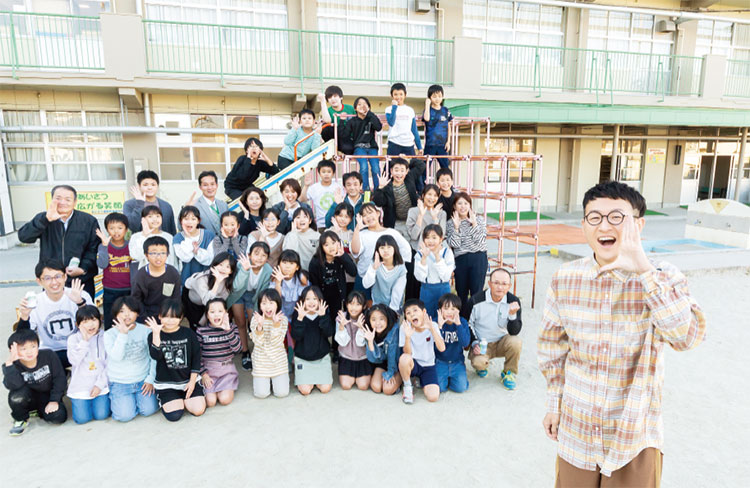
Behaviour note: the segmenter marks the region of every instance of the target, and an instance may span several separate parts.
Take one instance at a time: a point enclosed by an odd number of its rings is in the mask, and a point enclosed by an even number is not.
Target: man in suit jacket
[[[199,198],[195,198],[197,192],[195,192],[188,203],[193,205],[200,210],[201,223],[205,229],[211,230],[216,235],[220,235],[220,216],[228,210],[228,204],[222,199],[216,198],[216,194],[218,189],[218,177],[214,171],[202,171],[198,178],[200,190],[202,194]]]
[[[129,227],[132,233],[140,232],[142,229],[141,221],[143,208],[148,205],[156,206],[160,208],[163,218],[161,229],[166,232],[174,236],[177,232],[174,213],[170,204],[166,201],[156,196],[159,185],[159,177],[154,171],[148,170],[143,170],[137,174],[137,185],[131,186],[131,192],[135,197],[124,202],[123,209],[123,213],[128,217]]]

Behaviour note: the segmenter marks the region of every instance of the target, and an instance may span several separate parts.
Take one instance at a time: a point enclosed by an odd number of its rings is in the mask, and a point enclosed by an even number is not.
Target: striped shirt
[[[461,220],[458,231],[452,221],[446,224],[446,239],[453,251],[456,258],[462,255],[471,253],[487,251],[486,240],[486,226],[483,217],[477,216],[477,225],[473,227],[468,219]]]
[[[241,346],[238,328],[233,322],[228,331],[221,328],[213,327],[208,325],[200,326],[196,329],[197,338],[200,344],[203,372],[207,362],[224,362],[231,361],[235,355],[241,350]]]
[[[663,351],[665,343],[678,351],[691,349],[704,340],[706,326],[703,313],[689,293],[686,278],[673,266],[665,262],[653,263],[656,269],[639,275],[618,270],[601,273],[593,256],[564,264],[554,275],[548,291],[537,345],[539,366],[547,381],[547,412],[561,415],[558,433],[558,456],[578,468],[594,471],[598,465],[605,476],[629,463],[645,447],[662,448],[663,430],[661,407],[664,362]]]
[[[288,372],[288,359],[284,345],[284,341],[288,328],[288,323],[285,319],[280,327],[273,327],[273,321],[269,319],[263,319],[263,329],[261,333],[257,331],[257,322],[254,316],[251,325],[251,337],[254,344],[254,348],[252,352],[252,358],[253,368],[252,373],[254,377],[271,378],[284,374]]]

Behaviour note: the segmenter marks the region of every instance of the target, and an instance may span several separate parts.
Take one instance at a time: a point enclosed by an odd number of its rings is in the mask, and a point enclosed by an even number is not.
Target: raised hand
[[[141,220],[142,232],[143,236],[147,236],[151,234],[152,230],[149,221],[144,217],[143,216]]]
[[[621,239],[618,256],[612,263],[605,265],[600,268],[600,273],[616,269],[620,269],[627,272],[632,272],[640,274],[655,269],[647,257],[641,243],[640,231],[633,216],[626,216],[622,224],[623,228],[620,238]]]
[[[83,284],[80,279],[76,278],[77,279],[72,280],[69,294],[68,295],[73,302],[77,304],[81,302],[82,300]]]
[[[281,271],[279,266],[276,266],[273,270],[272,275],[272,279],[280,283],[284,280],[284,276],[282,272]]]
[[[145,201],[145,197],[141,191],[138,185],[133,185],[130,187],[130,191],[134,198],[137,200]]]
[[[339,328],[339,330],[344,330],[346,322],[347,322],[345,313],[343,310],[339,310],[337,314],[337,320],[336,318]]]
[[[430,252],[423,241],[419,241],[419,251],[422,257],[421,260],[422,265],[425,265]]]
[[[428,313],[425,309],[423,312],[423,323],[425,327],[432,328],[433,323],[432,322],[431,318]]]
[[[211,267],[210,270],[211,274],[213,275],[215,279],[215,283],[220,283],[224,281],[227,277],[227,275],[218,270],[216,267]]]
[[[246,220],[248,220],[250,217],[250,212],[249,210],[241,200],[238,203],[241,209]]]
[[[15,361],[19,359],[18,348],[18,344],[14,341],[10,346],[10,350],[8,359],[7,359],[5,364],[8,366],[12,365]]]
[[[373,343],[375,338],[375,333],[374,329],[368,326],[364,326],[362,329],[364,337],[369,343]]]
[[[296,115],[292,118],[291,123],[291,128],[294,130],[298,129],[300,126],[300,120],[299,115]]]
[[[420,216],[424,216],[427,211],[427,209],[422,199],[421,198],[417,200],[417,205],[419,212]]]
[[[372,266],[373,269],[376,270],[379,268],[382,263],[380,259],[380,257],[379,253],[376,252],[374,258]]]
[[[336,204],[341,204],[344,200],[344,194],[343,190],[339,187],[337,187],[334,191],[334,200]]]
[[[281,327],[285,320],[286,322],[286,318],[283,313],[283,312],[279,311],[273,317],[273,321],[274,327]]]
[[[195,205],[198,199],[198,191],[194,191],[189,199],[186,201],[185,206],[190,206]]]
[[[95,231],[95,232],[97,236],[100,240],[103,246],[107,247],[109,244],[111,239],[108,235],[103,232],[98,228]]]
[[[62,217],[58,210],[58,202],[55,200],[51,200],[49,205],[47,209],[46,216],[47,220],[50,222],[56,221]]]
[[[431,102],[430,98],[426,98],[425,101],[425,110],[429,110],[429,109],[431,106]]]
[[[355,323],[356,327],[362,330],[364,326],[364,314],[360,314]]]
[[[443,325],[445,324],[446,320],[443,315],[442,310],[438,310],[437,315],[438,321],[437,319],[437,324],[439,329],[442,329]]]
[[[159,333],[163,330],[163,325],[153,317],[148,317],[145,321],[145,325],[146,325],[155,333]]]
[[[258,333],[262,332],[263,330],[263,324],[264,318],[261,314],[256,311],[256,312],[253,313],[252,321],[255,325],[255,327]]]
[[[82,328],[79,328],[79,331],[84,342],[88,342],[92,336],[92,335]]]
[[[454,212],[451,219],[453,223],[455,230],[459,230],[461,220],[457,212]]]
[[[413,335],[414,331],[414,329],[410,323],[406,321],[404,321],[401,326],[401,327],[404,332],[405,337],[408,339]]]
[[[476,226],[478,222],[477,221],[477,216],[473,209],[469,209],[468,217],[470,222],[472,226]]]
[[[222,317],[221,328],[226,331],[229,331],[231,326],[230,325],[229,315],[226,311]]]
[[[365,224],[364,224],[362,216],[359,214],[357,214],[356,217],[356,224],[355,229],[359,231],[360,231],[365,228]]]
[[[24,320],[28,320],[30,316],[30,314],[32,310],[28,305],[26,298],[23,298],[20,302],[19,306],[19,310],[20,318]]]
[[[439,214],[443,207],[443,203],[437,203],[430,211],[430,213],[433,219],[434,223],[437,223],[439,220]]]
[[[331,222],[331,227],[333,230],[333,231],[337,233],[341,231],[342,230],[337,221],[334,217]]]
[[[291,228],[290,232],[298,232],[297,223],[296,225],[296,220],[292,219],[291,224]]]
[[[385,167],[381,170],[379,178],[379,188],[382,189],[386,187],[391,180],[392,179],[388,176],[388,172],[387,167]]]
[[[509,315],[513,315],[517,313],[520,309],[520,303],[518,302],[512,302],[509,306]]]
[[[343,244],[339,241],[337,244],[336,257],[340,257],[344,255],[344,249]]]
[[[265,242],[270,234],[270,233],[267,229],[264,223],[261,221],[258,225],[258,230],[260,233],[260,239],[258,239]]]
[[[297,315],[298,320],[301,320],[305,315],[305,309],[303,303],[300,301],[298,301],[295,306],[295,311]]]
[[[131,328],[124,324],[125,323],[116,318],[115,318],[113,319],[112,320],[112,326],[117,329],[119,333],[127,335],[131,329]]]
[[[328,309],[328,305],[324,300],[320,300],[320,304],[318,310],[318,315],[321,316],[325,316]]]
[[[309,186],[313,184],[314,182],[314,171],[310,171],[305,174],[304,179],[304,186]]]
[[[248,255],[244,253],[240,253],[237,257],[237,261],[241,266],[243,270],[248,271],[251,269],[251,262]]]
[[[200,248],[200,245],[198,241],[193,241],[192,246],[192,251],[194,255],[197,255]]]
[[[327,104],[324,93],[318,93],[318,94],[316,97],[321,106],[321,108],[322,110],[326,108],[326,104]]]

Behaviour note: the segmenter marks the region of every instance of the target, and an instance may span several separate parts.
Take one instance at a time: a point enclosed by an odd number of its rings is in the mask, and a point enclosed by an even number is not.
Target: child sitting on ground
[[[446,349],[445,343],[436,324],[432,322],[421,300],[412,299],[407,301],[404,307],[404,319],[401,324],[399,336],[399,346],[403,348],[403,352],[399,360],[399,370],[404,382],[404,386],[402,398],[404,403],[411,404],[414,399],[411,378],[418,377],[427,400],[434,403],[439,399],[440,391],[435,363],[435,350],[442,352]]]
[[[258,398],[267,398],[272,392],[278,398],[289,395],[289,384],[288,361],[284,346],[284,341],[288,328],[288,320],[281,311],[281,297],[275,289],[266,289],[258,293],[258,310],[253,315],[251,326],[251,334],[254,345],[252,355],[253,367],[253,395]]]
[[[300,258],[301,268],[306,271],[309,269],[310,262],[316,251],[319,243],[320,235],[316,230],[316,225],[312,214],[309,209],[303,208],[298,208],[294,213],[293,225],[291,230],[284,238],[283,250],[293,250],[297,252]]]
[[[367,390],[370,386],[373,370],[372,364],[368,361],[365,349],[366,341],[363,330],[365,319],[364,308],[367,300],[361,292],[353,291],[348,296],[346,302],[346,313],[342,310],[338,312],[336,320],[337,329],[334,338],[338,346],[339,357],[338,368],[340,385],[345,390],[351,389],[355,383],[360,390]]]
[[[401,352],[398,342],[399,334],[398,316],[394,311],[382,304],[376,304],[369,309],[366,317],[363,332],[367,345],[365,352],[368,360],[373,365],[373,373],[370,387],[376,393],[383,393],[387,395],[392,395],[398,391],[402,383],[400,374],[398,370],[398,362]]]
[[[468,324],[464,318],[460,317],[461,302],[458,296],[450,292],[440,297],[438,304],[438,327],[445,343],[445,351],[435,350],[435,362],[440,390],[442,393],[448,389],[454,392],[459,393],[466,391],[469,385],[467,376],[463,349],[469,346],[472,338]]]
[[[172,298],[179,299],[181,294],[180,274],[174,267],[166,263],[169,256],[169,244],[165,239],[159,236],[154,236],[146,240],[143,244],[143,253],[147,256],[148,265],[138,270],[134,283],[132,296],[142,304],[142,312],[139,318],[140,323],[144,323],[147,317],[156,317],[163,301]]]
[[[309,201],[313,210],[314,215],[317,228],[323,229],[326,225],[326,216],[330,208],[334,206],[335,194],[338,190],[343,195],[344,189],[339,183],[334,180],[336,169],[335,163],[331,160],[325,159],[319,162],[317,166],[317,172],[320,180],[308,187],[308,178],[305,179],[305,185],[302,190],[300,200],[304,202]]]
[[[295,308],[295,313],[292,322],[291,335],[295,342],[294,349],[294,360],[295,384],[302,395],[308,396],[316,386],[321,393],[327,393],[331,390],[333,381],[329,338],[333,336],[335,327],[333,322],[327,315],[327,307],[320,289],[315,286],[309,286],[302,292]]]
[[[131,263],[132,259],[129,253],[128,242],[125,238],[128,228],[128,218],[123,214],[114,212],[107,215],[104,221],[104,226],[106,230],[106,235],[97,228],[95,232],[101,241],[97,254],[97,266],[102,269],[103,301],[103,325],[105,330],[111,327],[112,316],[111,311],[112,305],[117,298],[130,295],[131,289]]]
[[[129,252],[132,260],[138,263],[136,270],[144,267],[149,263],[144,251],[144,242],[151,237],[159,236],[167,242],[168,246],[168,254],[166,263],[176,268],[177,262],[172,250],[173,236],[167,232],[161,229],[162,221],[162,213],[158,206],[148,206],[143,209],[141,225],[142,230],[131,235],[129,243]]]
[[[239,218],[237,214],[231,211],[227,211],[222,214],[220,220],[221,229],[220,234],[215,236],[212,246],[214,255],[223,252],[227,252],[236,259],[246,251],[247,247],[247,237],[239,234]]]
[[[236,368],[233,363],[234,355],[241,350],[238,330],[235,324],[230,321],[226,303],[223,298],[213,298],[207,302],[205,309],[205,317],[206,325],[199,326],[196,331],[200,349],[202,363],[201,382],[204,388],[206,407],[214,407],[217,402],[222,405],[228,405],[233,401],[235,392],[239,383],[239,376]]]

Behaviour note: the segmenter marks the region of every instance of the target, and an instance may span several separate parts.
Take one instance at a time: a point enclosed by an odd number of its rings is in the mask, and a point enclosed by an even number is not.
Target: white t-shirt
[[[411,337],[412,357],[420,366],[427,367],[435,365],[434,341],[431,330],[432,323],[426,325],[424,330],[420,332],[415,330]],[[399,327],[399,346],[403,348],[406,338],[404,332],[404,327]]]
[[[310,186],[307,191],[307,197],[312,202],[312,206],[316,221],[317,227],[321,229],[325,228],[325,220],[328,210],[335,205],[334,192],[338,187],[343,193],[344,189],[339,183],[334,180],[327,186],[323,186],[321,182],[317,182]]]
[[[360,233],[360,252],[353,257],[358,258],[357,267],[358,273],[360,277],[364,277],[368,267],[372,265],[376,242],[383,235],[388,235],[393,236],[398,246],[399,251],[404,262],[411,262],[412,251],[409,242],[396,229],[386,228],[382,231],[376,232],[364,228]]]
[[[412,132],[412,125],[415,118],[415,112],[409,105],[400,105],[396,110],[396,121],[390,128],[388,134],[388,141],[403,146],[412,147],[415,143],[414,135]],[[391,105],[386,108],[386,114],[390,114],[395,106]]]
[[[70,288],[66,288],[63,296],[56,302],[52,301],[44,291],[37,294],[37,305],[31,312],[29,318],[30,328],[38,333],[40,343],[40,349],[50,349],[54,351],[67,350],[67,338],[77,330],[75,317],[79,307],[69,298]],[[90,295],[83,290],[80,297],[89,305],[93,305]]]

